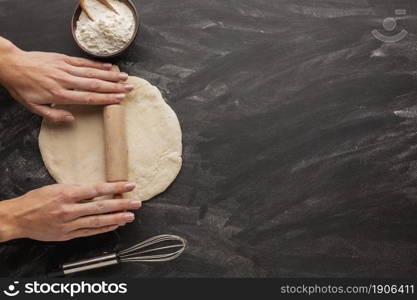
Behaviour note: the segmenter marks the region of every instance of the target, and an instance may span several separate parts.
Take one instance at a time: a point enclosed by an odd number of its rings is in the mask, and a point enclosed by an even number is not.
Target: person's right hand
[[[4,232],[0,231],[0,241],[18,238],[29,238],[42,241],[63,241],[75,238],[89,236],[112,231],[134,220],[134,214],[125,210],[135,210],[141,208],[141,202],[133,199],[121,199],[89,201],[93,198],[106,195],[121,194],[131,191],[136,187],[132,184],[126,183],[106,183],[94,186],[74,185],[62,185],[58,184],[44,187],[30,192],[18,198],[0,202],[0,216],[5,218],[0,222]]]
[[[51,121],[66,121],[70,122],[74,120],[74,116],[67,110],[54,108],[50,104],[106,105],[120,103],[134,87],[125,82],[128,78],[128,74],[110,70],[113,65],[83,58],[73,57],[56,53],[23,51],[8,41],[0,37],[0,83],[8,90],[12,97],[31,111]]]

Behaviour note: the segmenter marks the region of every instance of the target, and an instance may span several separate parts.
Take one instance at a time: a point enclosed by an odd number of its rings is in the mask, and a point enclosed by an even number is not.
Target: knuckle
[[[100,227],[100,219],[97,217],[91,217],[90,222],[89,220],[89,224],[90,226],[88,227],[94,227],[92,228],[99,227]]]
[[[106,183],[102,184],[99,184],[95,186],[95,192],[96,190],[97,194],[101,194],[106,195],[114,193],[115,190],[113,189],[112,184]]]
[[[60,201],[65,200],[69,198],[69,192],[66,190],[61,190],[57,191],[57,199]]]
[[[94,78],[96,77],[96,73],[94,71],[88,70],[90,71],[86,71],[85,76],[89,78]]]
[[[68,72],[68,64],[64,61],[66,60],[61,59],[57,61],[55,66],[58,70],[62,71],[62,73],[60,72],[55,75],[56,80],[57,79],[61,79],[60,78],[64,72]]]
[[[70,75],[64,74],[62,75],[61,75],[59,79],[61,82],[62,83],[66,84],[71,83],[72,79]]]
[[[103,201],[97,201],[95,202],[96,208],[96,210],[99,212],[104,211],[106,207],[106,203]]]
[[[72,213],[72,211],[64,206],[59,209],[58,214],[57,214],[60,219],[65,220],[69,219],[71,217]]]
[[[94,95],[92,93],[88,93],[85,98],[86,103],[89,104],[93,102],[94,100]]]
[[[111,80],[118,81],[119,81],[119,74],[121,73],[115,72],[110,72],[109,71],[108,76]]]
[[[63,54],[62,53],[60,58],[65,62],[65,63],[70,64],[75,61],[74,60],[72,57],[71,57]]]
[[[82,198],[83,198],[88,201],[90,201],[96,197],[98,196],[96,189],[93,187],[87,186],[83,188]],[[96,203],[94,202],[93,202],[91,203]]]
[[[50,89],[52,90],[50,91],[53,97],[58,98],[62,98],[63,96],[63,90],[59,88],[52,88],[54,89]]]
[[[60,121],[61,120],[60,116],[52,114],[51,115],[51,111],[49,111],[45,114],[45,118],[46,118],[51,121],[56,122]]]
[[[44,117],[45,117],[50,120],[55,121],[54,119],[54,115],[51,115],[51,111],[49,110],[44,113]]]
[[[57,53],[53,53],[53,57],[58,61],[63,61],[61,60],[65,61],[67,60],[67,56],[63,54]]]
[[[98,194],[102,192],[104,188],[103,189],[103,184],[96,184],[92,186],[92,191],[96,194]]]
[[[72,215],[72,210],[69,208],[65,206],[64,206],[62,207],[61,208],[61,215],[64,217],[68,217]]]
[[[89,88],[92,90],[99,90],[97,89],[101,88],[101,83],[97,81],[91,81],[89,84]]]

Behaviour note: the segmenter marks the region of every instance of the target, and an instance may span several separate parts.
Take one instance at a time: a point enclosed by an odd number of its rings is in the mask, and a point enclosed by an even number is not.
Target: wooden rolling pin
[[[105,152],[105,160],[106,178],[107,182],[113,182],[128,181],[128,153],[127,138],[125,118],[125,109],[121,104],[106,105],[103,110],[104,130]],[[113,66],[112,71],[120,71],[117,66]],[[115,198],[122,198],[122,195],[114,195]]]

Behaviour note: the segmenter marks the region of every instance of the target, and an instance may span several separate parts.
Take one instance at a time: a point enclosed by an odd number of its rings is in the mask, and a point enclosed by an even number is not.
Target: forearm
[[[5,76],[7,76],[7,63],[14,54],[15,53],[19,50],[13,43],[6,39],[0,36],[0,84],[4,84]]]
[[[4,201],[0,201],[0,243],[14,239],[20,238],[16,216],[16,212],[14,211],[16,207],[11,202],[15,200],[6,200]]]

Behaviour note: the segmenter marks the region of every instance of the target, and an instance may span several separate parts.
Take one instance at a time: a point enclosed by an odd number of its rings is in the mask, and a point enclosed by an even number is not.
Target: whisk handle
[[[62,265],[61,270],[48,274],[48,277],[63,277],[63,276],[76,273],[105,267],[118,264],[119,260],[117,253],[108,254],[74,262],[68,263]]]

